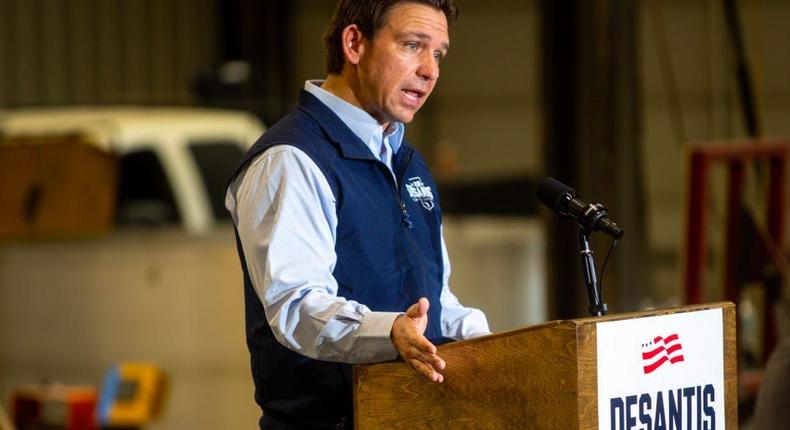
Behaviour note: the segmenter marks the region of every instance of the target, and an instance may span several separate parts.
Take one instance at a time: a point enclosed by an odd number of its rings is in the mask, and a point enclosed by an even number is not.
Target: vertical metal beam
[[[744,271],[749,269],[743,268],[744,262],[742,258],[744,250],[744,244],[741,238],[741,228],[743,221],[744,212],[741,198],[743,194],[745,175],[745,163],[743,159],[734,159],[729,161],[728,178],[726,234],[725,240],[724,291],[725,299],[734,303],[739,303],[739,290],[744,278]]]
[[[787,173],[787,151],[785,150],[779,155],[772,157],[769,162],[770,167],[767,224],[772,237],[774,238],[777,249],[784,250],[785,229],[784,204],[786,183],[785,180]]]
[[[578,99],[576,74],[579,56],[577,42],[579,38],[577,20],[578,1],[541,0],[539,4],[540,13],[542,52],[542,97],[544,108],[544,141],[545,173],[569,184],[578,183],[579,140],[577,131],[576,104]],[[575,224],[559,219],[552,214],[546,217],[547,232],[548,266],[549,302],[550,306],[549,318],[572,318],[585,315],[582,282],[578,259]]]
[[[702,271],[704,267],[705,248],[707,231],[705,225],[707,214],[707,206],[708,186],[707,182],[708,158],[695,151],[691,156],[690,169],[690,182],[687,198],[687,218],[688,222],[686,235],[687,239],[685,255],[685,304],[692,304],[701,303],[703,299],[702,288]]]

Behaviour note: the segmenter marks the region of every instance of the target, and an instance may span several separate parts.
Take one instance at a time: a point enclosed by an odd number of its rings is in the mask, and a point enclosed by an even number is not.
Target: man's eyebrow
[[[400,36],[404,37],[402,38],[415,37],[423,41],[432,39],[431,36],[426,33],[422,32],[405,32]],[[449,49],[449,43],[447,42],[443,42],[442,47],[444,51],[448,51]]]

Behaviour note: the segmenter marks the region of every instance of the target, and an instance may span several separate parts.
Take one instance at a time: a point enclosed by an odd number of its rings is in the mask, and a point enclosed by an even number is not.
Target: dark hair
[[[423,4],[442,11],[447,19],[448,25],[453,23],[457,18],[458,10],[453,0],[339,0],[333,19],[322,38],[327,49],[327,72],[331,74],[339,74],[342,70],[345,60],[342,45],[342,32],[348,25],[357,24],[363,36],[370,40],[374,38],[375,34],[385,23],[388,11],[395,6],[401,3],[410,3]]]

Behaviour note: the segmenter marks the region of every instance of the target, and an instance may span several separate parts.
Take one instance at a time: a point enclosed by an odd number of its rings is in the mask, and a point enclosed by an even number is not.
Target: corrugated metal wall
[[[25,105],[132,103],[153,104],[182,104],[191,101],[189,85],[199,71],[209,67],[215,60],[217,23],[213,0],[0,0],[0,106],[7,107]]]

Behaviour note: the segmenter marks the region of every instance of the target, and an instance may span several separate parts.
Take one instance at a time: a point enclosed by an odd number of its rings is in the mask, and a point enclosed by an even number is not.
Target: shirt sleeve
[[[271,148],[254,160],[247,170],[231,186],[226,197],[226,206],[231,213],[239,235],[251,280],[264,309],[267,320],[277,341],[292,350],[314,359],[351,363],[377,362],[393,359],[398,355],[390,339],[392,324],[399,313],[373,312],[366,305],[337,296],[338,285],[332,274],[336,263],[335,245],[337,220],[333,193],[324,175],[313,161],[302,151],[292,146],[283,145]]]
[[[442,233],[441,241],[443,264],[443,285],[440,299],[442,307],[441,318],[441,324],[443,336],[451,339],[458,340],[468,339],[491,334],[485,314],[479,309],[463,306],[458,299],[451,291],[449,285],[449,280],[451,272],[451,268],[445,241]]]

